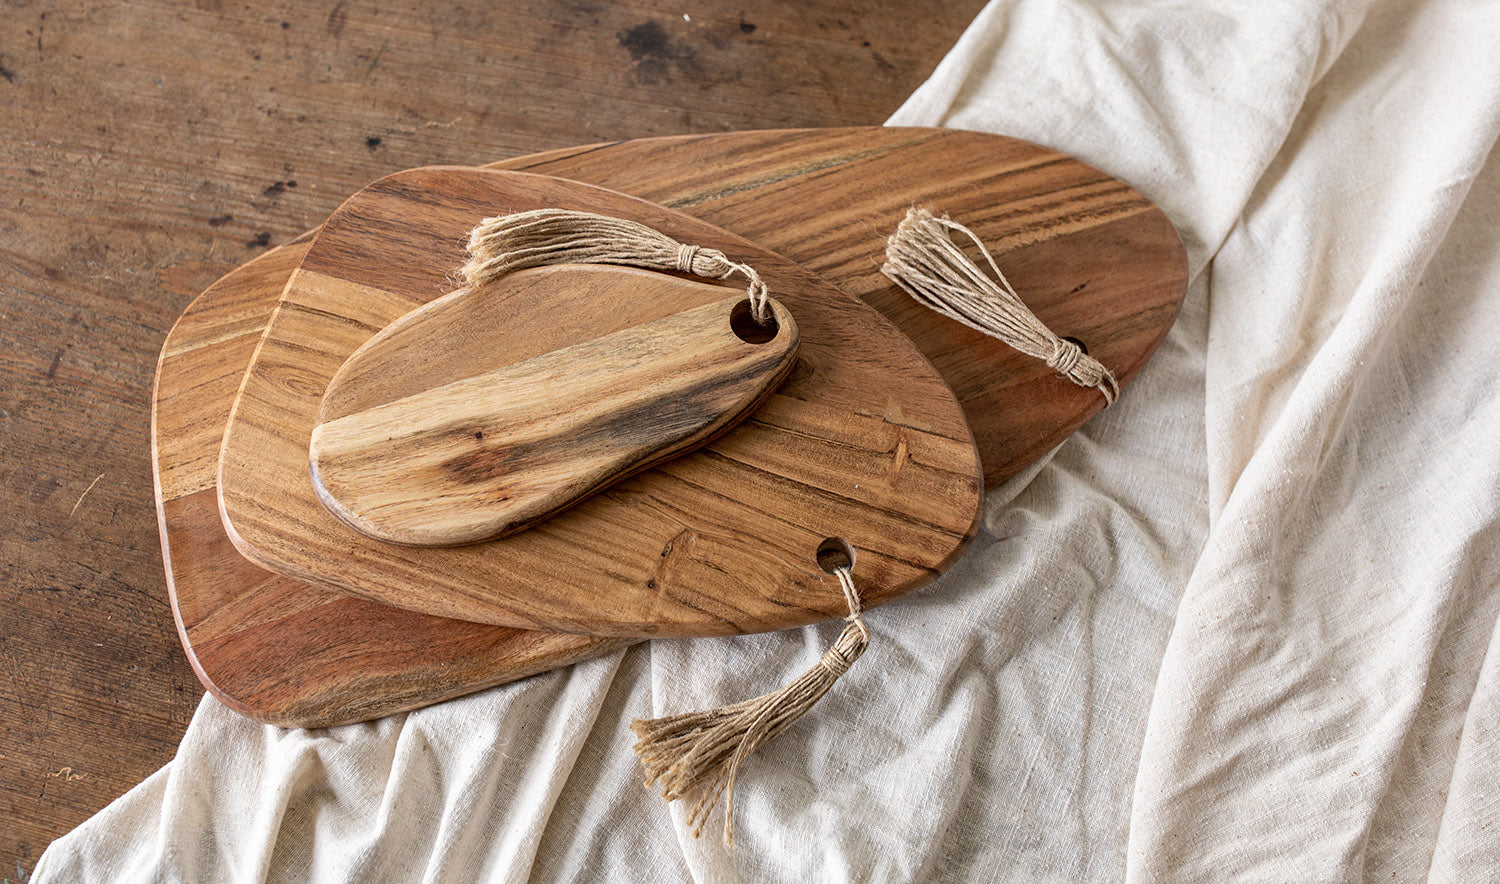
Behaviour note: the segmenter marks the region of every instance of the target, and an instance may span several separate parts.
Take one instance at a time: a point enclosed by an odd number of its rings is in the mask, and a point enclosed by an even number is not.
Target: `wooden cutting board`
[[[982,471],[962,409],[930,362],[880,313],[771,251],[690,216],[592,185],[526,173],[437,167],[397,173],[365,187],[326,221],[289,282],[239,392],[220,453],[220,513],[240,554],[271,570],[424,613],[517,627],[622,636],[694,636],[770,631],[842,616],[848,610],[836,578],[818,565],[817,550],[830,539],[857,549],[854,570],[866,606],[874,607],[928,583],[954,560],[975,530],[982,499]],[[754,267],[774,297],[795,319],[800,339],[792,374],[748,419],[713,443],[634,476],[525,531],[483,543],[449,548],[400,546],[356,532],[324,509],[309,478],[309,448],[324,392],[342,364],[381,329],[443,293],[451,273],[467,259],[460,245],[485,215],[545,208],[580,210],[637,221],[679,242],[715,249]],[[738,287],[696,284],[679,290],[671,302],[583,300],[561,287],[545,298],[501,300],[515,314],[496,328],[492,346],[521,361],[606,332],[615,321],[633,323],[721,301]]]
[[[1026,144],[972,133],[904,129],[858,128],[751,132],[641,140],[558,150],[496,164],[599,183],[673,206],[754,238],[882,309],[919,342],[964,403],[990,485],[999,483],[1054,446],[1099,407],[1082,396],[1075,422],[1040,434],[1026,409],[996,405],[1032,390],[1069,393],[1066,384],[998,343],[961,327],[939,334],[944,321],[918,309],[878,273],[879,260],[864,240],[890,230],[868,229],[849,220],[867,214],[899,213],[915,202],[942,207],[960,189],[991,205],[978,222],[953,203],[950,210],[992,242],[1007,274],[1046,320],[1070,287],[1048,260],[1062,244],[1071,245],[1068,263],[1096,289],[1141,303],[1128,345],[1138,362],[1110,362],[1123,381],[1131,379],[1170,325],[1185,288],[1184,253],[1168,221],[1143,198],[1099,172],[1050,154],[1057,179],[1047,212],[1083,202],[1057,195],[1110,192],[1114,203],[1081,213],[1067,229],[1004,211],[1006,203],[1037,202],[1037,185],[1007,173],[1038,149]],[[214,482],[223,425],[246,364],[306,243],[308,235],[236,270],[205,292],[179,322],[163,351],[153,409],[155,468],[169,594],[187,654],[207,687],[230,706],[259,720],[282,725],[323,726],[404,711],[608,651],[629,642],[519,631],[411,614],[273,575],[242,560],[229,543],[218,518]],[[900,186],[881,186],[869,176],[904,164],[913,167],[951,165],[961,177],[895,178]],[[1119,274],[1129,253],[1143,255],[1159,269],[1154,273]],[[833,219],[832,227],[814,231],[805,221],[822,215]],[[802,223],[782,223],[789,211]]]
[[[309,452],[312,485],[323,506],[351,527],[376,540],[418,546],[452,546],[500,538],[547,519],[631,475],[721,437],[767,398],[785,378],[797,357],[798,331],[790,313],[772,299],[765,325],[755,322],[746,294],[665,273],[630,267],[564,264],[513,274],[481,288],[457,290],[406,314],[376,333],[338,368],[321,398]]]

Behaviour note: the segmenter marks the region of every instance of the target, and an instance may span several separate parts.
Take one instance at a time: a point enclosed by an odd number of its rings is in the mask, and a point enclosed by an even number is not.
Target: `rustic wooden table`
[[[887,4],[872,0],[809,0],[794,5],[752,0],[734,6],[570,0],[464,4],[322,2],[308,4],[23,2],[0,15],[0,566],[0,876],[23,880],[46,845],[168,761],[202,693],[178,647],[163,583],[148,456],[149,395],[157,350],[176,316],[198,291],[236,264],[320,222],[344,196],[384,173],[424,164],[472,164],[564,145],[641,136],[752,128],[878,124],[924,79],[981,6],[980,0]]]

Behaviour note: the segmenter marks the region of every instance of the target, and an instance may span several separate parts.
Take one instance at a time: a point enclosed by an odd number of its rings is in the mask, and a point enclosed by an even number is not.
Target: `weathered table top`
[[[736,6],[527,0],[457,9],[402,0],[263,6],[220,2],[130,5],[92,1],[12,5],[0,19],[0,569],[0,875],[22,879],[46,845],[168,761],[202,693],[177,644],[161,571],[148,450],[149,395],[157,350],[179,312],[199,290],[236,264],[318,223],[347,195],[379,175],[416,165],[482,162],[559,146],[631,137],[734,129],[879,123],[925,78],[982,4],[977,0],[890,4],[871,0],[818,0],[789,4],[752,0]]]

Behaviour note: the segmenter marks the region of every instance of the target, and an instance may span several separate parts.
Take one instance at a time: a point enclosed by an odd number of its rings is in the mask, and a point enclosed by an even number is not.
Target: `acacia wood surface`
[[[420,546],[451,546],[498,538],[541,521],[627,476],[719,437],[755,408],[786,377],[797,351],[798,331],[791,314],[772,300],[767,339],[742,337],[734,318],[754,322],[745,293],[657,272],[607,265],[566,265],[522,271],[476,290],[461,289],[399,317],[358,349],[335,373],[322,398],[310,444],[311,481],[323,505],[351,527],[376,540]]]
[[[853,571],[870,608],[931,582],[956,557],[976,529],[983,489],[981,468],[961,407],[931,365],[882,314],[772,252],[703,221],[620,193],[564,179],[512,172],[439,167],[406,171],[377,181],[353,196],[323,225],[288,283],[238,394],[221,449],[219,495],[226,529],[241,554],[268,569],[423,613],[524,628],[619,636],[692,636],[768,631],[845,615],[848,609],[835,579],[818,565],[815,551],[827,538],[841,538],[860,552]],[[439,296],[451,272],[465,262],[461,245],[483,216],[550,207],[632,219],[681,242],[718,250],[755,268],[774,297],[795,317],[800,339],[794,372],[749,418],[713,443],[640,473],[525,531],[481,544],[450,548],[404,547],[372,540],[338,521],[321,506],[308,477],[307,452],[323,392],[340,365],[371,336],[414,307]],[[522,305],[524,336],[507,340],[528,355],[557,348],[572,336],[571,322],[548,323],[546,304]],[[632,308],[609,301],[577,304],[581,322],[604,323]],[[723,287],[697,286],[680,290],[680,306],[719,301]]]
[[[317,724],[392,712],[509,679],[553,655],[557,665],[620,646],[603,640],[541,635],[417,615],[274,576],[240,559],[222,531],[214,496],[218,448],[231,400],[277,299],[306,247],[305,241],[282,247],[216,281],[180,319],[162,356],[156,411],[168,572],[193,662],[225,702],[266,720]],[[860,132],[738,133],[702,138],[651,140],[560,151],[500,163],[636,189],[685,210],[719,220],[725,201],[740,231],[763,241],[778,239],[781,251],[806,263],[824,262],[824,276],[844,289],[875,288],[875,264],[822,254],[798,254],[798,237],[783,230],[777,220],[794,208],[806,208],[813,216],[846,207],[838,188],[825,187],[829,175],[860,177],[859,160],[902,145],[912,161],[910,140],[888,129]],[[1022,466],[1017,447],[979,436],[988,482],[1000,482]],[[950,133],[926,144],[949,161],[978,162],[991,146],[964,133]],[[1182,281],[1173,276],[1170,241],[1143,225],[1129,232],[1137,249],[1161,253],[1163,298]],[[922,182],[907,180],[895,195],[872,189],[861,197],[900,212],[904,201],[920,201]],[[824,238],[818,242],[836,256],[858,253],[864,233],[858,225],[844,225],[845,242]],[[700,182],[683,169],[713,169],[734,185],[703,199]],[[1015,279],[1022,289],[1053,284],[1046,263],[1034,262]],[[1011,426],[994,417],[980,424],[1015,433],[1024,426],[1025,410],[1006,409]],[[1074,238],[1077,252],[1088,252],[1093,231]],[[672,156],[674,166],[652,167],[650,156]],[[1111,223],[1102,229],[1113,240],[1122,236]],[[1106,289],[1115,283],[1107,276],[1097,284]],[[615,161],[595,163],[601,152]],[[1053,377],[1063,391],[1073,386]]]
[[[879,123],[926,77],[984,0],[937,0],[920,4],[824,0],[792,4],[754,0],[719,9],[650,0],[520,0],[475,4],[358,0],[234,4],[211,0],[122,3],[99,0],[19,0],[0,14],[0,389],[0,771],[0,865],[12,882],[24,878],[44,846],[169,760],[202,692],[182,654],[170,614],[151,499],[149,420],[153,368],[167,331],[192,299],[233,267],[321,222],[345,196],[384,173],[431,163],[474,163],[604,139],[755,128]]]

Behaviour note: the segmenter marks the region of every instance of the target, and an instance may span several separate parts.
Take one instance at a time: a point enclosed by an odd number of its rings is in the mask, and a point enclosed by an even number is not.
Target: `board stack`
[[[317,728],[409,710],[606,653],[645,638],[738,634],[805,625],[848,613],[825,557],[843,557],[870,608],[926,585],[953,562],[978,529],[983,493],[1052,449],[1106,404],[1098,391],[1073,385],[1042,362],[917,303],[881,273],[885,241],[911,206],[926,206],[968,226],[983,240],[1029,308],[1056,333],[1080,343],[1127,386],[1168,332],[1186,288],[1182,242],[1166,216],[1131,187],[1063,154],[1019,140],[950,130],[873,128],[744,132],[636,140],[558,150],[474,168],[437,167],[397,172],[356,193],[320,227],[237,268],[199,295],[169,333],[158,364],[152,418],[156,496],[168,588],[183,648],[204,685],[231,708],[266,723]],[[550,207],[628,219],[756,268],[776,302],[784,334],[755,357],[756,385],[720,374],[685,348],[666,375],[654,378],[626,359],[595,372],[620,391],[661,390],[653,402],[620,405],[612,421],[568,425],[556,446],[530,446],[469,432],[425,437],[416,454],[438,451],[446,480],[482,508],[402,509],[384,498],[397,446],[378,427],[415,420],[397,406],[461,382],[531,371],[505,402],[545,419],[564,386],[536,387],[537,371],[581,372],[606,338],[652,327],[690,347],[684,322],[743,304],[744,286],[643,269],[569,265],[518,272],[492,294],[453,292],[470,230],[484,218]],[[473,494],[470,484],[617,449],[629,416],[709,390],[734,402],[731,420],[696,424],[688,443],[619,461],[612,484],[585,483],[540,508],[503,510],[504,499]],[[473,397],[448,396],[449,407],[467,408]]]

